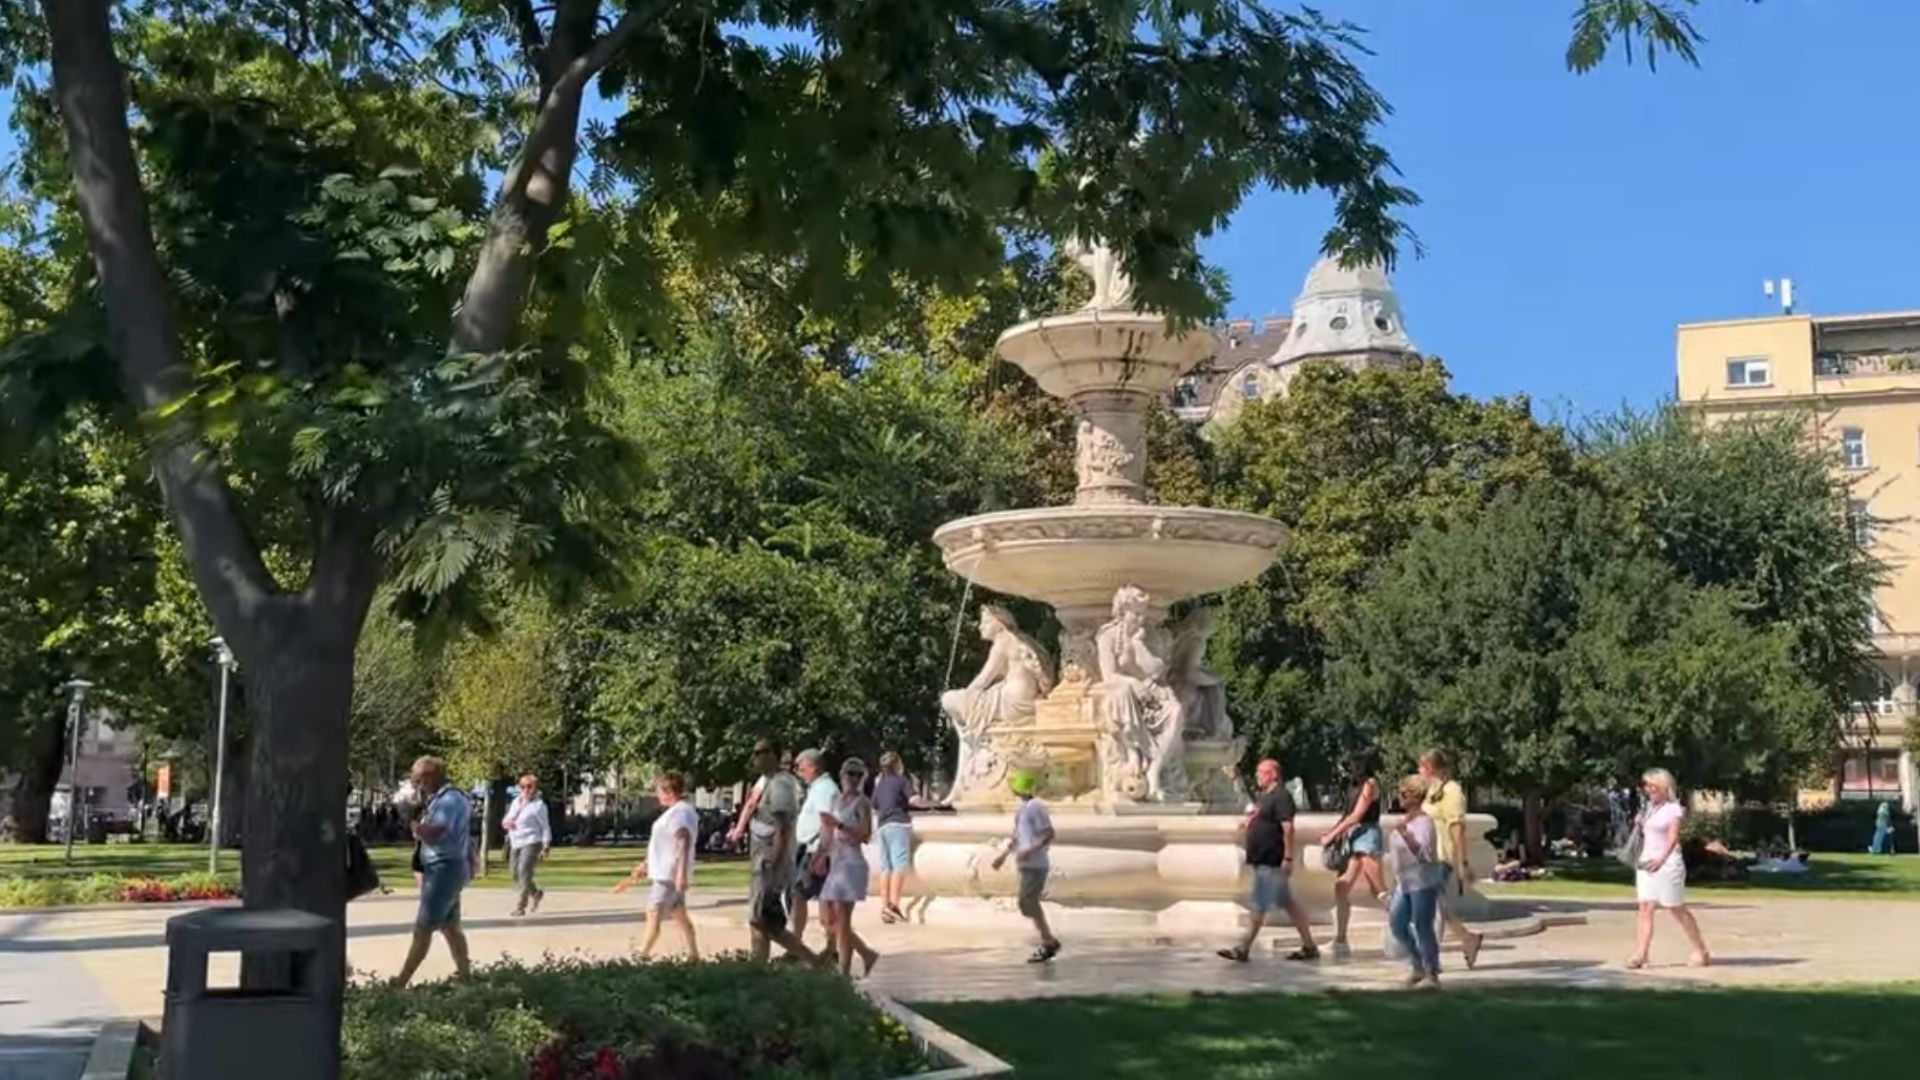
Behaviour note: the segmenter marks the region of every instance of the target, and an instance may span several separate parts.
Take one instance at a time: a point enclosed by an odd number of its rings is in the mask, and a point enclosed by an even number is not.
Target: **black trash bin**
[[[167,921],[168,971],[161,1042],[161,1064],[163,1080],[239,1080],[269,1076],[276,1080],[328,1080],[339,1049],[329,1045],[329,1007],[340,988],[330,985],[323,957],[332,944],[333,925],[330,919],[302,911],[207,908]],[[209,955],[217,952],[269,958],[280,977],[273,985],[249,989],[208,987]]]

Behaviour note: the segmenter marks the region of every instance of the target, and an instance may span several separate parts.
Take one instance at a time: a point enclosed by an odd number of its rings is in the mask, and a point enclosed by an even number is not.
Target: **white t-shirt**
[[[1030,851],[1039,841],[1042,833],[1052,828],[1050,816],[1046,807],[1037,797],[1025,801],[1017,812],[1015,835],[1016,865],[1022,870],[1041,870],[1050,868],[1049,848]]]
[[[688,854],[688,877],[690,881],[698,845],[699,824],[697,812],[689,801],[682,800],[665,809],[653,823],[647,857],[649,876],[652,881],[672,884],[676,879],[679,868],[679,851],[676,834],[683,829],[689,832],[690,839]]]

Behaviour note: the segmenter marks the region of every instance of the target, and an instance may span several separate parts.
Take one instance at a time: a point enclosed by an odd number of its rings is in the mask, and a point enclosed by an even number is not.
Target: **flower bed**
[[[738,1077],[774,1080],[883,1080],[934,1068],[908,1031],[835,975],[795,965],[760,965],[733,958],[703,963],[549,960],[535,967],[509,963],[483,969],[470,977],[397,990],[387,985],[356,985],[347,994],[343,1040],[343,1080],[715,1080]]]
[[[36,908],[119,903],[156,903],[234,899],[238,896],[239,881],[235,876],[200,873],[191,873],[168,878],[134,877],[102,873],[79,878],[0,876],[0,908]]]

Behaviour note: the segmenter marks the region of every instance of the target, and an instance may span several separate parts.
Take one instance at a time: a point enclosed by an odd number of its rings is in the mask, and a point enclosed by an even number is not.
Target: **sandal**
[[[1249,963],[1250,955],[1248,949],[1236,947],[1229,947],[1217,950],[1216,955],[1222,958],[1239,963]]]
[[[1287,954],[1285,958],[1290,961],[1305,962],[1316,961],[1322,956],[1317,948],[1302,948]]]
[[[1051,962],[1059,953],[1062,947],[1057,941],[1040,945],[1029,957],[1027,962],[1031,964],[1041,964]]]
[[[1702,952],[1691,955],[1689,959],[1689,965],[1696,968],[1705,968],[1711,966],[1712,962],[1711,956],[1706,953]]]
[[[1635,971],[1646,969],[1647,962],[1646,958],[1634,957],[1628,959],[1625,963],[1626,970]]]

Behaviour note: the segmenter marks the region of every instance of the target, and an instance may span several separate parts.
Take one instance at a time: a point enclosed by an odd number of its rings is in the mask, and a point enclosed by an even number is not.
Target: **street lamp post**
[[[217,873],[221,835],[223,783],[226,742],[226,726],[231,672],[236,663],[234,655],[222,637],[215,636],[211,641],[220,670],[220,683],[216,740],[216,766],[212,794],[209,845],[209,873]]]
[[[69,694],[68,719],[70,734],[70,774],[65,845],[65,862],[72,864],[74,841],[81,799],[81,791],[79,771],[81,732],[84,720],[84,702],[87,692],[94,687],[94,683],[77,677],[65,684],[61,689]]]

